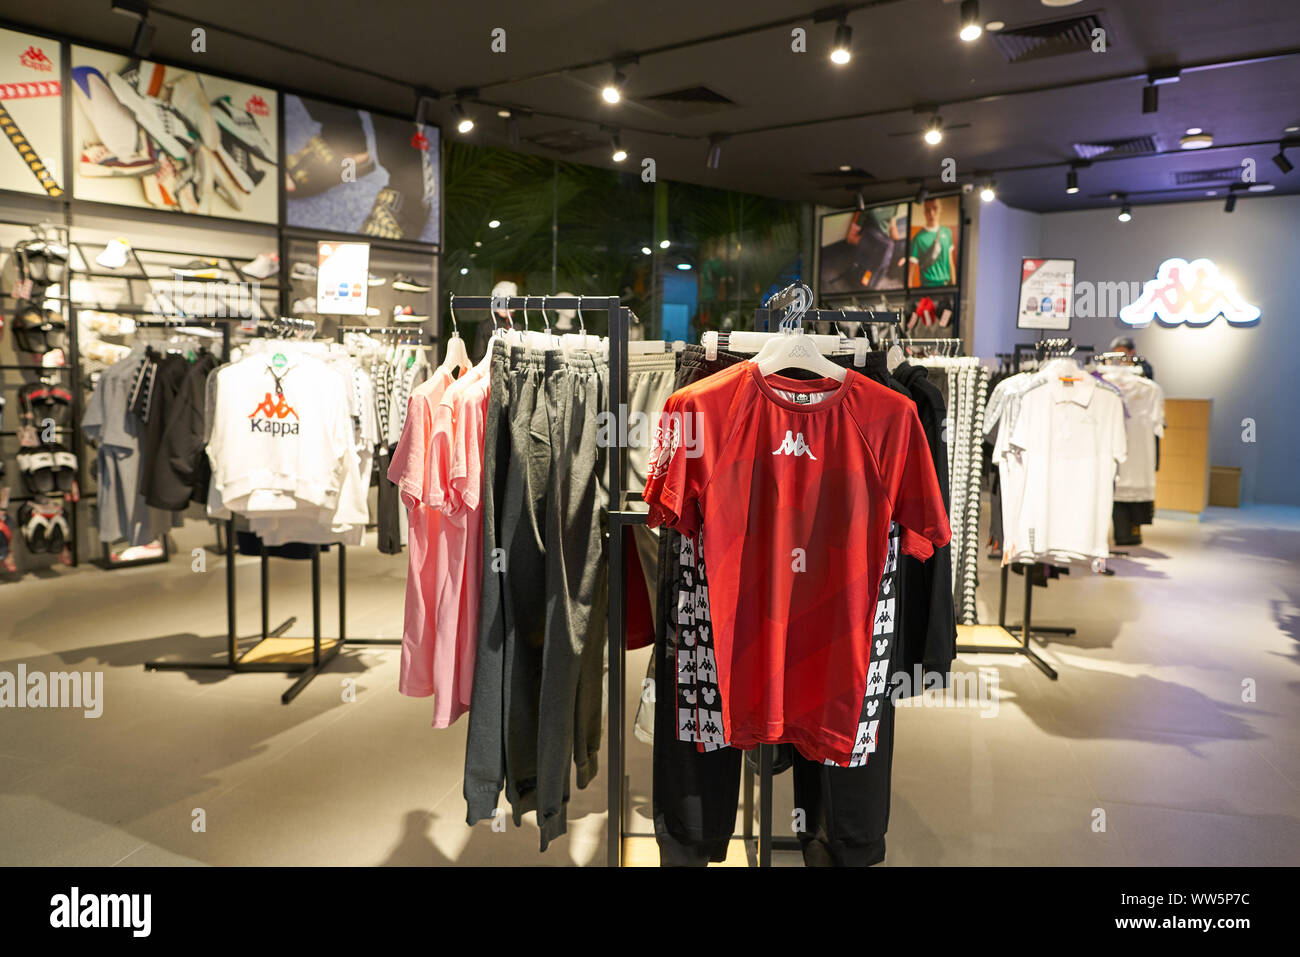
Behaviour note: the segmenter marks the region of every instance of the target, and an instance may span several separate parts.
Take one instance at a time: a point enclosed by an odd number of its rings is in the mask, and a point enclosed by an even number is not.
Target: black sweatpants
[[[668,528],[661,530],[660,572],[655,659],[656,700],[653,769],[653,815],[663,866],[699,866],[724,859],[735,827],[743,752],[728,746],[702,752],[696,743],[679,739],[680,715],[688,709],[677,686],[679,619],[684,619],[697,630],[688,637],[696,642],[699,623],[692,591],[707,592],[705,573],[698,563],[682,562],[682,535]],[[793,769],[796,808],[805,812],[795,823],[807,866],[867,866],[883,860],[889,809],[893,734],[893,703],[888,693],[874,700],[875,748],[863,766],[848,768],[824,765],[807,759],[795,751]],[[678,389],[750,357],[720,350],[716,359],[709,360],[702,346],[688,345],[680,357],[676,385]],[[848,365],[852,356],[835,356],[832,360]]]

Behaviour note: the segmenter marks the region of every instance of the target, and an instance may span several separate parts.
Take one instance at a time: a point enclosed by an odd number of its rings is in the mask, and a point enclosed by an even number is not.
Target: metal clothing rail
[[[147,671],[226,671],[234,674],[253,673],[274,673],[297,674],[298,678],[281,696],[282,704],[288,704],[335,658],[345,645],[400,645],[401,638],[348,638],[346,632],[347,608],[346,546],[335,545],[338,550],[338,637],[327,647],[321,637],[321,594],[320,547],[315,547],[311,556],[312,654],[310,663],[294,660],[270,660],[261,656],[259,649],[268,640],[282,637],[296,623],[296,616],[291,616],[272,629],[269,624],[269,557],[265,544],[260,549],[260,594],[261,628],[259,640],[241,653],[236,621],[235,525],[233,517],[225,520],[225,579],[227,619],[225,656],[216,659],[188,660],[150,660],[143,665]],[[222,356],[228,362],[231,350],[231,323],[244,321],[239,318],[208,318],[202,321],[219,323],[222,330]]]

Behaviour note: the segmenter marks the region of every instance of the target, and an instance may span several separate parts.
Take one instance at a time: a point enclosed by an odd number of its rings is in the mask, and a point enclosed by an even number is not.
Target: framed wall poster
[[[897,202],[826,214],[821,217],[819,241],[820,253],[818,276],[819,295],[848,294],[880,290],[900,290],[904,288],[908,206],[907,202]]]
[[[285,95],[286,174],[285,178],[287,226],[366,236],[373,238],[431,243],[440,242],[439,133],[437,127],[308,98]]]
[[[271,89],[76,45],[72,48],[73,148],[77,157],[74,195],[78,199],[267,223],[278,222],[278,135],[277,94]]]
[[[48,38],[0,29],[0,133],[5,141],[0,147],[0,184],[3,188],[58,197],[62,195],[66,186],[62,164],[62,63],[60,42]]]
[[[1076,261],[1072,259],[1037,259],[1023,258],[1022,262],[1016,326],[1023,329],[1068,330],[1072,322],[1074,281]]]
[[[323,315],[343,315],[362,316],[366,315],[370,245],[366,243],[356,243],[324,241],[318,244],[318,260],[316,312]]]
[[[911,202],[907,253],[908,265],[907,285],[908,289],[954,287],[958,284],[959,244],[962,233],[961,194],[952,194],[946,196],[926,198],[922,203]]]

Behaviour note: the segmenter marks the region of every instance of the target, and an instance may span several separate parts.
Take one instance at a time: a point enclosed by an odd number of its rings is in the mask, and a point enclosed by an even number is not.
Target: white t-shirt
[[[1127,457],[1119,467],[1114,498],[1121,502],[1149,502],[1155,499],[1156,437],[1164,434],[1164,393],[1160,386],[1137,371],[1122,368],[1102,372],[1106,379],[1120,389],[1128,415],[1126,421]]]
[[[1076,367],[1058,367],[1021,395],[1019,413],[1007,443],[1009,455],[1016,455],[1023,470],[1023,488],[1013,526],[1006,529],[1005,557],[1011,561],[1038,560],[1066,561],[1100,559],[1109,555],[1108,538],[1117,465],[1127,458],[1123,402],[1118,395]]]

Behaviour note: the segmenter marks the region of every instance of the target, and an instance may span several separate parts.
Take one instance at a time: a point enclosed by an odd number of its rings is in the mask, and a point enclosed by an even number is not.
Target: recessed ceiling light
[[[480,248],[482,246],[482,242],[480,241],[476,241],[475,240],[474,245],[476,248]]]
[[[1201,134],[1203,131],[1203,129],[1198,127],[1194,127],[1186,130],[1186,135],[1192,136]]]
[[[1249,186],[1249,192],[1267,192],[1275,189],[1275,185],[1268,183],[1256,183]]]
[[[1285,132],[1290,133],[1300,132],[1300,126],[1292,125],[1285,128]]]
[[[841,172],[848,172],[852,169],[850,165],[840,165],[837,169]]]
[[[499,228],[501,224],[499,220],[495,219],[489,221],[488,226],[493,229]]]
[[[675,267],[679,270],[685,271],[689,271],[692,267],[689,263],[680,263]]]
[[[497,112],[497,116],[500,118],[507,119],[513,115],[509,109],[499,109]]]
[[[643,255],[651,255],[652,251],[648,246],[641,247],[641,251]]]
[[[989,32],[999,32],[1005,28],[1005,22],[998,20],[989,21],[985,26],[985,30]]]
[[[1217,195],[1217,191],[1213,190],[1209,190],[1205,192],[1207,196],[1212,197]]]
[[[662,249],[668,249],[670,246],[670,240],[666,239],[660,241],[659,246]]]
[[[1208,133],[1200,131],[1193,133],[1190,130],[1187,134],[1180,138],[1180,147],[1185,150],[1193,150],[1209,148],[1213,145],[1213,136]]]
[[[1061,7],[1073,5],[1082,1],[1080,0],[1042,0],[1043,5],[1050,7]]]

